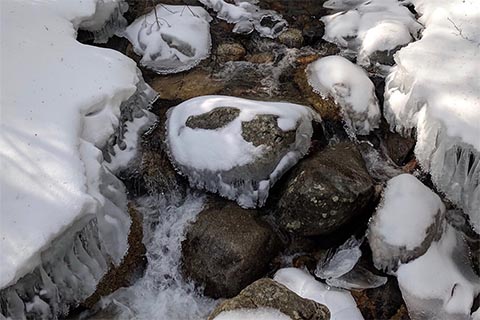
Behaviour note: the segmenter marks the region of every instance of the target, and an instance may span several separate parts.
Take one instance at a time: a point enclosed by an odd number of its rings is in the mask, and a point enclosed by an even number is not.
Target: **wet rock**
[[[223,302],[212,312],[208,319],[212,320],[222,312],[240,309],[273,308],[278,310],[289,317],[293,320],[312,320],[329,319],[330,315],[327,307],[312,300],[302,298],[288,289],[283,285],[273,280],[267,278],[263,278],[255,282],[240,292],[238,296]]]
[[[250,55],[247,55],[246,58],[247,61],[252,63],[259,64],[269,63],[273,62],[275,58],[274,57],[272,53],[262,52],[263,53],[258,53]]]
[[[214,109],[209,112],[194,116],[189,117],[186,122],[186,126],[194,129],[198,128],[202,129],[213,130],[218,129],[223,127],[235,119],[240,114],[240,110],[236,108],[230,107],[220,107]]]
[[[281,247],[280,241],[268,224],[261,220],[255,210],[245,210],[232,203],[216,199],[211,202],[198,216],[197,220],[190,227],[187,232],[186,238],[182,243],[182,253],[183,271],[186,276],[205,288],[205,294],[214,298],[227,297],[233,297],[249,284],[261,277],[267,272],[270,261],[278,252]]]
[[[221,43],[217,48],[216,53],[217,61],[221,63],[223,62],[232,61],[237,61],[242,59],[246,54],[246,49],[239,43]]]
[[[201,68],[197,68],[189,72],[163,76],[157,76],[152,79],[149,84],[159,95],[162,99],[171,100],[187,100],[191,98],[206,95],[211,95],[219,92],[224,88],[224,84],[221,81],[215,80],[209,72]]]
[[[278,40],[283,44],[290,48],[298,48],[302,47],[304,39],[303,38],[302,31],[298,29],[293,28],[289,28],[279,35]]]
[[[393,133],[387,130],[387,131],[384,135],[384,142],[387,153],[390,158],[398,165],[403,165],[408,158],[408,157],[412,152],[415,145],[415,139],[408,137],[403,137],[397,133]]]
[[[288,177],[288,181],[281,193],[277,209],[277,215],[278,223],[288,231],[296,235],[305,236],[315,236],[327,234],[337,230],[363,211],[371,201],[374,191],[373,182],[367,171],[362,157],[356,146],[349,142],[344,142],[316,152],[297,165]]]

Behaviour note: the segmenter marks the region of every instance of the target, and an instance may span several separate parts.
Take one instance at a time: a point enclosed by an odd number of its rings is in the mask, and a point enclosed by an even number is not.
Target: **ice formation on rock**
[[[388,181],[381,203],[369,225],[368,236],[374,263],[379,270],[395,271],[400,263],[405,263],[420,256],[426,252],[432,242],[438,240],[442,235],[445,225],[445,207],[440,198],[411,174],[401,174]]]
[[[97,0],[95,12],[92,17],[82,21],[79,27],[80,29],[92,32],[94,36],[94,43],[106,43],[110,37],[116,34],[120,35],[124,31],[128,24],[123,15],[128,9],[128,3],[124,0]]]
[[[240,309],[228,311],[223,311],[213,319],[220,320],[255,320],[259,319],[266,320],[291,320],[291,318],[278,310],[273,308],[258,308],[254,309]]]
[[[68,308],[92,294],[99,280],[113,264],[119,264],[128,247],[127,238],[130,222],[126,209],[126,196],[123,184],[106,168],[101,151],[122,122],[121,115],[128,116],[130,100],[145,95],[145,88],[138,76],[135,63],[117,52],[83,45],[76,41],[76,27],[93,16],[98,1],[88,0],[73,3],[62,1],[9,1],[1,2],[1,60],[2,110],[0,138],[1,174],[0,181],[2,193],[0,235],[0,251],[2,263],[0,277],[0,298],[1,314],[16,319],[27,318],[54,317],[67,313]]]
[[[400,50],[396,55],[397,66],[393,68],[386,81],[384,114],[392,130],[408,135],[416,128],[417,141],[415,155],[424,170],[429,171],[436,186],[453,202],[467,213],[476,232],[480,232],[480,85],[478,73],[480,69],[480,30],[479,26],[480,8],[476,0],[439,1],[419,0],[413,2],[417,11],[422,14],[420,21],[426,26],[421,39]]]
[[[307,153],[310,146],[310,139],[313,132],[312,121],[320,118],[312,110],[304,106],[288,103],[257,101],[225,96],[204,96],[191,99],[169,110],[167,122],[167,145],[172,163],[183,174],[187,176],[192,187],[202,188],[238,202],[241,206],[249,208],[263,205],[267,198],[270,187],[290,168]]]
[[[324,39],[337,45],[345,49],[347,54],[358,54],[357,63],[364,65],[369,65],[372,54],[379,52],[384,52],[388,55],[402,46],[406,45],[415,38],[421,29],[421,25],[416,21],[412,13],[400,2],[396,0],[346,1],[337,1],[333,0],[325,2],[325,7],[344,10],[321,18],[325,25],[325,30]],[[378,61],[383,65],[382,61]]]
[[[274,277],[274,280],[282,284],[303,298],[313,300],[324,305],[329,309],[331,317],[329,318],[332,320],[363,320],[363,316],[357,306],[355,301],[349,292],[344,290],[330,288],[317,280],[307,272],[303,270],[295,268],[285,268],[277,271]]]
[[[151,69],[160,74],[175,73],[191,69],[201,61],[209,56],[211,46],[210,25],[211,17],[203,8],[196,6],[172,5],[157,5],[154,10],[147,14],[136,19],[126,30],[124,35],[132,44],[135,53],[141,56],[140,64]]]
[[[378,127],[380,119],[380,110],[378,104],[378,100],[375,94],[375,87],[365,71],[360,67],[352,63],[348,60],[339,56],[329,56],[318,59],[307,66],[306,70],[308,82],[315,92],[319,94],[324,98],[332,97],[340,107],[345,121],[348,127],[358,134],[367,134],[372,130]]]
[[[288,24],[279,14],[272,10],[264,10],[255,5],[255,1],[235,0],[234,4],[221,0],[199,0],[201,3],[217,12],[217,17],[230,23],[234,23],[235,24],[233,32],[247,34],[252,32],[255,30],[263,37],[274,38],[276,37],[285,30]]]

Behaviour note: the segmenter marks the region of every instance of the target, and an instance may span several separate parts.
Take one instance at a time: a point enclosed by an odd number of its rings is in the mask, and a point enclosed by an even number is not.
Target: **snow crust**
[[[395,59],[397,64],[386,79],[385,104],[384,113],[391,129],[406,135],[411,134],[416,127],[417,141],[415,152],[416,156],[423,168],[431,173],[432,179],[439,189],[446,194],[448,198],[470,215],[470,221],[478,233],[480,229],[480,167],[479,163],[480,151],[480,82],[476,71],[480,70],[480,28],[480,7],[475,0],[438,1],[418,0],[412,2],[421,15],[420,20],[425,26],[422,38],[399,51]]]
[[[226,96],[203,96],[188,100],[169,110],[167,122],[167,144],[173,164],[184,174],[188,177],[191,185],[195,187],[204,188],[238,202],[241,206],[248,207],[261,206],[266,200],[269,188],[308,151],[313,130],[311,124],[314,118],[319,119],[312,110],[307,107],[295,104],[278,102],[264,102]],[[242,166],[253,165],[267,150],[267,146],[263,145],[256,146],[251,142],[244,140],[242,133],[242,122],[252,121],[256,116],[261,114],[273,115],[277,117],[277,124],[282,131],[296,130],[295,142],[290,146],[290,150],[285,150],[279,159],[277,163],[272,163],[273,170],[252,175],[246,169],[242,171]],[[215,130],[187,127],[186,123],[189,118],[209,112],[220,107],[231,107],[240,110],[239,114],[235,119],[224,126]]]
[[[255,30],[263,37],[274,38],[276,37],[285,30],[288,24],[279,14],[272,10],[264,10],[255,5],[256,1],[235,0],[234,3],[229,3],[223,0],[199,0],[201,3],[217,12],[217,17],[230,23],[235,23],[233,30],[234,33],[249,34]],[[273,24],[273,26],[269,26],[269,24]]]
[[[201,61],[209,56],[211,46],[210,25],[211,17],[203,8],[196,6],[170,5],[157,5],[156,8],[149,13],[136,19],[126,30],[124,36],[132,43],[134,51],[142,57],[140,64],[149,68],[160,74],[164,74],[175,73],[191,69]]]
[[[97,218],[101,243],[114,263],[118,263],[127,249],[127,236],[130,221],[124,212],[125,200],[123,187],[112,182],[116,179],[104,169],[101,150],[118,125],[120,111],[118,106],[135,92],[138,79],[135,62],[114,51],[82,45],[75,40],[77,27],[83,20],[91,18],[95,14],[96,0],[78,2],[50,1],[1,1],[1,54],[2,68],[1,79],[2,99],[0,147],[1,167],[0,187],[2,191],[0,237],[0,250],[2,258],[0,277],[0,289],[11,285],[48,258],[41,254],[64,232],[71,227],[80,228],[92,219]],[[100,186],[104,182],[113,183],[107,197]],[[109,196],[115,196],[118,200],[110,201]]]
[[[378,104],[378,100],[375,94],[375,88],[367,73],[363,69],[344,58],[339,56],[329,56],[318,59],[307,66],[306,70],[308,82],[315,92],[319,94],[324,98],[332,97],[341,108],[345,120],[348,126],[356,133],[363,135],[378,127],[380,119],[380,110]]]
[[[332,320],[362,320],[364,319],[353,298],[349,292],[344,290],[331,288],[318,281],[306,271],[295,268],[285,268],[277,271],[274,277],[274,280],[282,284],[295,293],[303,298],[313,300],[324,305],[329,309],[331,317],[329,318]]]
[[[213,319],[220,320],[256,320],[260,319],[265,320],[290,320],[291,318],[278,310],[273,308],[259,308],[255,309],[240,309],[228,311],[223,311]]]
[[[334,43],[345,49],[347,53],[358,53],[358,58],[357,62],[362,65],[370,65],[370,55],[377,51],[391,51],[412,41],[421,29],[421,25],[417,23],[412,13],[398,1],[394,0],[374,0],[368,1],[350,0],[346,1],[336,0],[326,1],[324,5],[327,8],[337,9],[342,11],[321,18],[325,25],[325,33],[323,38],[327,41]]]

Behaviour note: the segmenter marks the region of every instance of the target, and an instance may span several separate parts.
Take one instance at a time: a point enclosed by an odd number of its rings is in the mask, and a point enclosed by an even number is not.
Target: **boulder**
[[[249,284],[261,277],[267,272],[270,261],[275,257],[281,248],[281,242],[269,225],[258,217],[258,213],[254,210],[245,210],[230,202],[226,202],[221,199],[211,200],[206,209],[199,214],[197,219],[189,228],[186,235],[186,239],[182,242],[182,268],[184,274],[198,284],[204,287],[206,295],[216,298],[225,297],[233,297]]]
[[[288,289],[283,285],[269,278],[263,278],[255,282],[240,292],[238,296],[223,302],[217,306],[208,319],[212,320],[222,312],[243,309],[270,308],[276,309],[288,316],[293,320],[312,320],[329,319],[330,315],[327,307],[312,300],[302,298]]]
[[[374,193],[374,188],[372,180],[368,173],[361,155],[356,146],[349,142],[343,142],[333,146],[330,146],[323,150],[315,152],[296,166],[289,176],[285,186],[281,192],[276,215],[279,224],[288,231],[296,235],[305,236],[315,236],[327,234],[337,230],[365,209],[370,202]]]

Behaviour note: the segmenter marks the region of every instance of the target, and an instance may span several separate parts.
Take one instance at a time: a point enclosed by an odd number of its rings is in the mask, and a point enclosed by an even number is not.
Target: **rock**
[[[213,201],[199,214],[197,219],[187,231],[186,238],[182,243],[182,266],[184,274],[198,284],[204,286],[206,295],[216,298],[225,297],[229,298],[234,296],[251,283],[264,275],[268,270],[268,266],[271,260],[279,251],[281,247],[280,241],[268,224],[261,220],[255,210],[245,210],[232,203],[218,199]]]
[[[398,165],[404,165],[407,158],[412,152],[415,145],[415,139],[408,137],[404,137],[396,133],[390,132],[388,129],[384,135],[384,142],[387,153],[390,158]]]
[[[220,107],[212,110],[206,113],[189,117],[185,123],[187,127],[194,129],[200,129],[213,130],[221,128],[225,126],[236,118],[237,118],[240,113],[239,109],[232,107]]]
[[[280,42],[288,47],[293,48],[298,48],[302,47],[304,39],[303,38],[302,31],[298,29],[293,28],[289,28],[279,35],[278,39]]]
[[[246,49],[239,43],[222,43],[217,47],[216,54],[216,55],[218,62],[237,61],[242,59],[246,54]]]
[[[337,230],[365,209],[372,198],[374,191],[373,182],[367,171],[362,157],[356,146],[349,142],[344,142],[316,152],[299,163],[290,174],[285,186],[280,195],[280,200],[277,207],[277,215],[278,223],[288,231],[296,235],[305,236],[315,236],[327,234]]]
[[[155,76],[149,83],[152,88],[156,91],[162,99],[171,100],[188,100],[188,99],[204,95],[210,95],[218,93],[224,88],[224,84],[220,81],[213,79],[210,73],[201,68],[197,68],[189,72],[162,76]]]
[[[223,302],[212,312],[208,319],[212,320],[222,312],[240,309],[273,308],[278,310],[289,317],[293,320],[312,320],[329,319],[330,315],[327,307],[312,300],[302,298],[288,289],[283,285],[271,279],[263,278],[255,282],[240,292],[238,296]]]
[[[246,60],[249,62],[257,64],[269,63],[273,62],[275,58],[274,57],[272,53],[262,52],[263,53],[258,53],[246,56]]]

